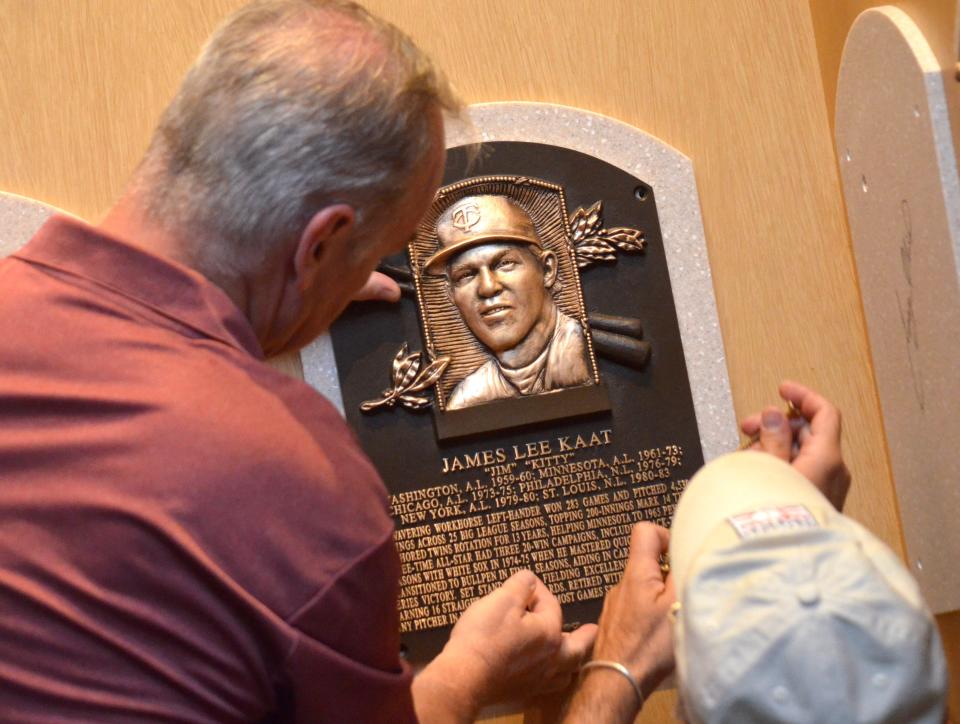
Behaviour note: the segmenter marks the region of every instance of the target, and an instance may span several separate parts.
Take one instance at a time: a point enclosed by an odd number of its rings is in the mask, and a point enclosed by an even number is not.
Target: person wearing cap
[[[608,594],[593,655],[565,721],[632,722],[645,697],[669,671],[675,654],[679,715],[688,722],[717,724],[728,722],[943,722],[945,717],[946,665],[936,626],[914,581],[892,551],[865,529],[840,513],[851,480],[840,454],[840,417],[836,409],[815,391],[787,381],[779,390],[802,414],[793,422],[774,407],[745,419],[741,428],[756,439],[751,450],[732,453],[709,463],[692,478],[678,504],[670,532],[645,523],[636,527],[623,580]],[[670,573],[662,578],[655,567],[658,556],[669,549]]]
[[[538,394],[592,383],[583,325],[557,308],[552,292],[557,282],[557,255],[545,249],[528,212],[506,196],[480,195],[460,199],[444,212],[437,221],[438,251],[423,265],[427,274],[446,275],[450,297],[473,336],[492,354],[489,360],[464,378],[454,388],[445,407],[454,410],[502,399]]]

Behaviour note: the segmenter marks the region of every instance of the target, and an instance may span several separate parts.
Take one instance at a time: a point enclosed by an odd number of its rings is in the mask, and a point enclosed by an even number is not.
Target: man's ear
[[[301,233],[294,255],[294,267],[299,288],[304,289],[313,284],[317,273],[331,253],[351,243],[356,219],[355,209],[351,205],[341,203],[324,207],[313,215]]]
[[[546,250],[541,253],[540,259],[544,270],[544,286],[548,289],[552,288],[557,278],[558,267],[556,253]]]

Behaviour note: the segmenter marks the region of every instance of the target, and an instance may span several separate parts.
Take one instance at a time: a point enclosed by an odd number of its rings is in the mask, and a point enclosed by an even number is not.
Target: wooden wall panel
[[[213,0],[202,2],[164,2],[160,0],[98,0],[94,2],[5,0],[0,5],[4,26],[0,43],[0,188],[51,202],[87,218],[95,218],[109,207],[145,148],[151,129],[209,31],[232,3]]]
[[[661,138],[692,158],[697,176],[736,409],[742,415],[776,400],[776,383],[785,376],[800,379],[821,389],[845,410],[845,450],[856,480],[848,511],[902,553],[889,472],[844,217],[809,5],[803,0],[760,2],[749,0],[553,0],[370,0],[367,4],[408,31],[435,56],[467,101],[532,100],[579,106],[624,120]],[[206,34],[238,0],[0,0],[5,32],[0,35],[0,188],[35,197],[93,219],[109,206],[146,144],[149,131]],[[645,721],[671,720],[672,694],[657,695],[640,718]],[[528,722],[545,718],[530,712]]]

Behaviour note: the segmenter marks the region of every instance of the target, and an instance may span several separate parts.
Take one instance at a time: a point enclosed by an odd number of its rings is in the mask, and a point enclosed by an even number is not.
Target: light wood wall
[[[806,381],[836,401],[845,413],[844,446],[856,481],[847,510],[902,554],[898,522],[836,169],[810,8],[804,0],[671,0],[369,0],[366,5],[408,31],[443,66],[466,101],[527,100],[566,104],[607,114],[651,132],[692,158],[697,177],[723,335],[737,413],[743,415],[776,400],[776,382],[786,377]],[[151,128],[207,33],[238,0],[0,0],[4,31],[0,36],[0,189],[31,196],[93,219],[110,206],[146,145]],[[655,696],[641,716],[642,721],[671,721],[672,692]],[[526,722],[550,720],[549,708],[527,713]]]

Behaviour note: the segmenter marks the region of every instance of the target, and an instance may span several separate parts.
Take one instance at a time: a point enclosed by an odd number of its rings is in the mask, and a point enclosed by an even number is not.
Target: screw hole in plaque
[[[638,185],[634,190],[634,194],[635,198],[642,202],[648,198],[649,194],[647,187],[642,185]]]

